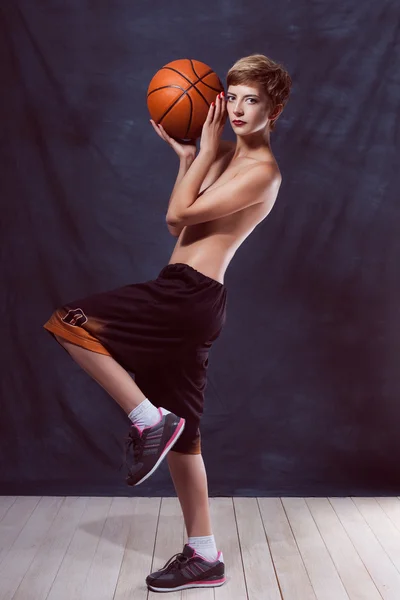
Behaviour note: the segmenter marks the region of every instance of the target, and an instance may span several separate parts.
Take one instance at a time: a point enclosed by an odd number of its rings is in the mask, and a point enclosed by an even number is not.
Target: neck
[[[270,136],[270,131],[268,126],[263,129],[264,130],[252,133],[246,136],[241,136],[237,135],[236,142],[236,146],[233,159],[239,158],[252,157],[266,152],[271,153]]]

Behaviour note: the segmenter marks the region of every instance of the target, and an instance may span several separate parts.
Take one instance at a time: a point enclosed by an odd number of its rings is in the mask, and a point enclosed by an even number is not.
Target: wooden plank
[[[161,498],[133,498],[132,503],[132,508],[130,528],[115,593],[113,600],[146,600],[148,596],[148,589],[145,581],[146,577],[151,571],[157,528],[161,505]]]
[[[80,600],[83,587],[96,551],[103,528],[111,506],[112,498],[106,497],[88,497],[85,508],[73,534],[71,542],[67,550],[58,572],[50,590],[47,600]]]
[[[93,559],[89,569],[88,575],[82,590],[80,600],[108,600],[112,599],[118,579],[128,537],[130,526],[132,510],[132,499],[128,497],[115,497],[112,501]]]
[[[34,511],[30,514],[28,519],[7,554],[4,558],[0,565],[0,600],[6,600],[12,598],[17,589],[27,572],[36,554],[44,541],[49,530],[64,501],[63,497],[43,497],[36,506]]]
[[[360,600],[364,599],[373,600],[382,600],[381,596],[341,523],[327,498],[307,498],[306,501],[308,506],[342,581],[351,600]]]
[[[307,571],[305,567],[281,500],[278,498],[259,498],[258,500],[265,530],[269,544],[279,583],[282,595],[285,600],[316,600],[316,596],[310,581]]]
[[[40,501],[40,497],[32,496],[27,497],[18,497],[16,500],[4,515],[0,523],[0,563],[8,553],[10,549],[33,512]]]
[[[388,555],[399,572],[400,570],[400,532],[389,518],[375,499],[366,497],[353,497],[353,501],[356,506]]]
[[[400,532],[400,499],[397,497],[375,497],[376,500]]]
[[[268,542],[264,529],[258,503],[256,498],[238,498],[234,500],[234,505],[238,530],[240,547],[243,561],[247,590],[249,600],[281,600],[281,596]]]
[[[13,505],[16,500],[17,496],[0,496],[0,521],[2,520],[4,516],[12,505]]]
[[[318,600],[348,600],[348,595],[338,574],[334,564],[305,501],[303,498],[282,498],[282,502],[289,521],[305,566],[307,570]]]
[[[398,600],[400,596],[400,575],[357,508],[351,498],[329,498],[330,501],[336,513],[369,573],[384,600]]]
[[[227,581],[223,586],[214,588],[214,591],[216,600],[244,600],[248,598],[238,535],[233,502],[233,498],[211,498],[210,503],[211,515],[214,533],[218,550],[222,551],[225,564],[225,570]]]

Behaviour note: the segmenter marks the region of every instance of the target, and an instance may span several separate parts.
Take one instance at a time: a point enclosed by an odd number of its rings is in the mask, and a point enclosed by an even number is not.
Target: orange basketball
[[[183,140],[199,138],[211,104],[219,93],[224,90],[222,83],[215,72],[205,63],[192,59],[178,59],[163,66],[154,76],[149,85],[147,93],[147,104],[151,117],[157,124],[161,123],[167,134],[174,138]]]

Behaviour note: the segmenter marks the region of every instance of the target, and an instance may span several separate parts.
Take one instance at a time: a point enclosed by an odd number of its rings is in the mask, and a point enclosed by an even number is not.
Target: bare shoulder
[[[246,167],[248,168],[243,170],[251,177],[258,176],[260,180],[264,180],[267,184],[280,185],[282,180],[282,176],[279,168],[276,161],[266,160],[259,160]]]
[[[282,181],[282,176],[275,157],[271,154],[261,157],[255,157],[250,160],[250,165],[248,162],[243,164],[238,163],[239,172],[243,168],[246,170],[257,166],[259,171],[267,173],[277,180]],[[232,152],[236,149],[236,142],[228,140],[220,140],[217,158],[219,158]]]

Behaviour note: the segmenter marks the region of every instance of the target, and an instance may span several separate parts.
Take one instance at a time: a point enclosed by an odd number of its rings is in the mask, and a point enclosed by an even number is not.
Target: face
[[[251,86],[247,85],[230,85],[226,93],[226,103],[229,120],[233,129],[236,134],[255,132],[264,129],[268,122],[269,107],[267,97],[258,83]],[[246,123],[243,125],[235,125],[234,120],[240,120]]]

